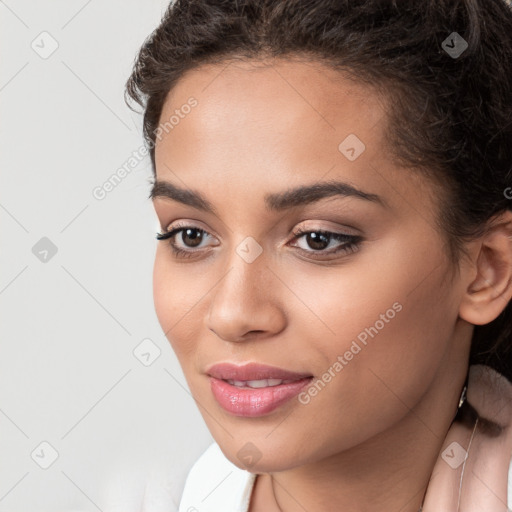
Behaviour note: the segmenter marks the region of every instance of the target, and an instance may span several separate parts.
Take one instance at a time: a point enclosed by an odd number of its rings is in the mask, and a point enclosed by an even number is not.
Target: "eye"
[[[214,237],[204,230],[196,226],[190,225],[178,225],[167,231],[156,235],[157,240],[168,240],[168,244],[175,255],[179,257],[190,257],[203,248],[202,243],[210,238]]]
[[[297,240],[301,243],[291,245],[298,247],[301,251],[314,258],[322,258],[342,253],[343,254],[352,253],[357,250],[362,239],[360,235],[351,235],[343,233],[332,232],[319,229],[315,230],[299,228],[294,234],[294,241]]]
[[[336,255],[354,253],[362,240],[362,236],[327,231],[319,229],[315,230],[300,228],[293,233],[295,243],[290,245],[298,248],[301,252],[314,259],[333,259]],[[157,233],[156,238],[160,241],[166,240],[175,256],[181,258],[190,258],[201,252],[206,248],[218,245],[218,243],[208,244],[209,239],[216,240],[212,235],[203,229],[193,225],[179,224],[171,229],[162,233]]]

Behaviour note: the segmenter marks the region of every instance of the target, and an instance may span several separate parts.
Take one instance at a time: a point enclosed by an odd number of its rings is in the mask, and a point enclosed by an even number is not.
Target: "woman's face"
[[[156,144],[157,183],[152,200],[163,232],[183,227],[174,237],[158,242],[154,271],[154,298],[157,316],[179,360],[193,396],[215,440],[231,461],[254,472],[284,470],[356,447],[377,434],[399,424],[412,410],[426,411],[419,406],[460,353],[458,310],[463,291],[458,280],[446,281],[450,269],[443,241],[435,226],[436,205],[431,184],[423,178],[394,164],[385,142],[386,119],[383,106],[372,91],[316,64],[277,60],[267,67],[242,62],[198,68],[186,74],[167,97],[160,122],[170,121]],[[170,242],[183,252],[174,255]]]

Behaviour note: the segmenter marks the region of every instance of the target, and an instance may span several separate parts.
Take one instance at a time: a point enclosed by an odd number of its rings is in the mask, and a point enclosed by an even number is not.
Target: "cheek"
[[[155,258],[153,270],[153,297],[156,314],[163,331],[167,333],[172,327],[173,321],[175,317],[175,313],[177,289],[174,285],[172,272],[165,263],[163,244],[160,242],[157,248]]]
[[[419,239],[406,241],[398,239],[384,240],[346,266],[341,266],[334,272],[324,272],[314,268],[288,276],[288,281],[293,282],[297,296],[302,297],[316,319],[308,312],[302,322],[310,331],[310,339],[318,340],[317,348],[333,362],[333,358],[349,350],[354,342],[360,345],[364,360],[380,365],[396,361],[420,361],[424,358],[436,359],[434,352],[439,353],[450,339],[457,315],[458,308],[455,295],[445,280],[445,273],[448,263],[442,247],[426,249],[424,240]]]
[[[317,361],[327,369],[340,357],[346,353],[352,380],[360,383],[362,378],[372,378],[369,368],[380,370],[384,378],[392,382],[408,379],[408,372],[423,373],[424,379],[431,378],[452,335],[458,309],[454,294],[444,277],[448,262],[442,250],[426,249],[425,240],[399,240],[375,243],[371,251],[362,254],[350,264],[333,269],[304,268],[304,272],[296,272],[287,276],[287,281],[292,282],[296,295],[302,298],[310,311],[305,309],[301,320],[302,339],[316,340],[308,345],[317,355]],[[397,368],[406,373],[397,375]]]
[[[210,276],[200,274],[196,264],[189,267],[185,264],[179,265],[171,263],[170,249],[161,242],[156,252],[153,270],[153,296],[155,311],[162,329],[181,363],[186,365],[186,357],[196,349],[199,340],[202,323],[202,318],[205,296],[210,288]]]
[[[309,417],[327,424],[338,421],[338,428],[345,428],[361,438],[374,434],[385,425],[390,425],[417,403],[428,388],[440,367],[448,349],[457,317],[457,304],[453,293],[443,278],[445,263],[443,254],[435,261],[435,254],[425,268],[437,269],[429,274],[427,270],[419,272],[419,260],[400,261],[397,254],[396,263],[368,266],[360,272],[352,271],[336,286],[326,277],[318,292],[310,296],[312,309],[321,313],[322,320],[331,332],[321,337],[303,322],[309,333],[303,335],[316,340],[310,360],[316,361],[317,391],[310,389],[313,395],[306,408],[311,407]]]

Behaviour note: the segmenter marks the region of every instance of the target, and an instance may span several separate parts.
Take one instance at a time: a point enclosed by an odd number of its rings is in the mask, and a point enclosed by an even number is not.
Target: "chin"
[[[301,451],[296,448],[305,442],[289,437],[283,429],[283,433],[286,441],[282,438],[273,440],[264,438],[269,434],[267,430],[260,436],[250,435],[244,436],[238,431],[237,437],[233,439],[223,433],[219,436],[214,436],[215,440],[228,460],[239,468],[254,473],[274,473],[292,469],[307,463],[313,462],[317,457],[317,451],[312,445],[308,446],[308,451]],[[311,434],[303,437],[311,439]],[[320,453],[324,450],[319,448]]]

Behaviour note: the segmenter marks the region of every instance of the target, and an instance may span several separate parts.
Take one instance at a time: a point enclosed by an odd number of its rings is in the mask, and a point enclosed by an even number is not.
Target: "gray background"
[[[169,512],[176,510],[188,468],[212,440],[195,405],[184,386],[184,378],[154,313],[152,293],[152,268],[158,225],[148,197],[151,167],[147,156],[102,200],[95,199],[92,190],[106,181],[142,146],[141,117],[125,106],[122,91],[137,51],[147,35],[157,26],[168,0],[85,0],[23,1],[5,0],[0,2],[2,60],[0,78],[1,138],[0,219],[3,237],[0,266],[1,347],[0,370],[0,511],[123,511]],[[152,340],[142,347],[142,363],[132,352],[145,339]],[[47,237],[58,249],[54,255],[40,239]],[[46,470],[41,467],[52,462],[54,448],[59,456]]]
[[[37,511],[169,512],[176,511],[188,468],[212,440],[184,383],[184,377],[154,314],[152,294],[152,268],[158,225],[148,198],[151,169],[147,157],[100,201],[93,196],[93,190],[104,183],[142,147],[141,118],[125,106],[122,91],[136,53],[146,36],[157,26],[168,0],[80,0],[28,1],[0,0],[0,42],[3,52],[0,77],[1,140],[0,163],[0,219],[4,238],[0,255],[1,346],[0,371],[0,512]]]

